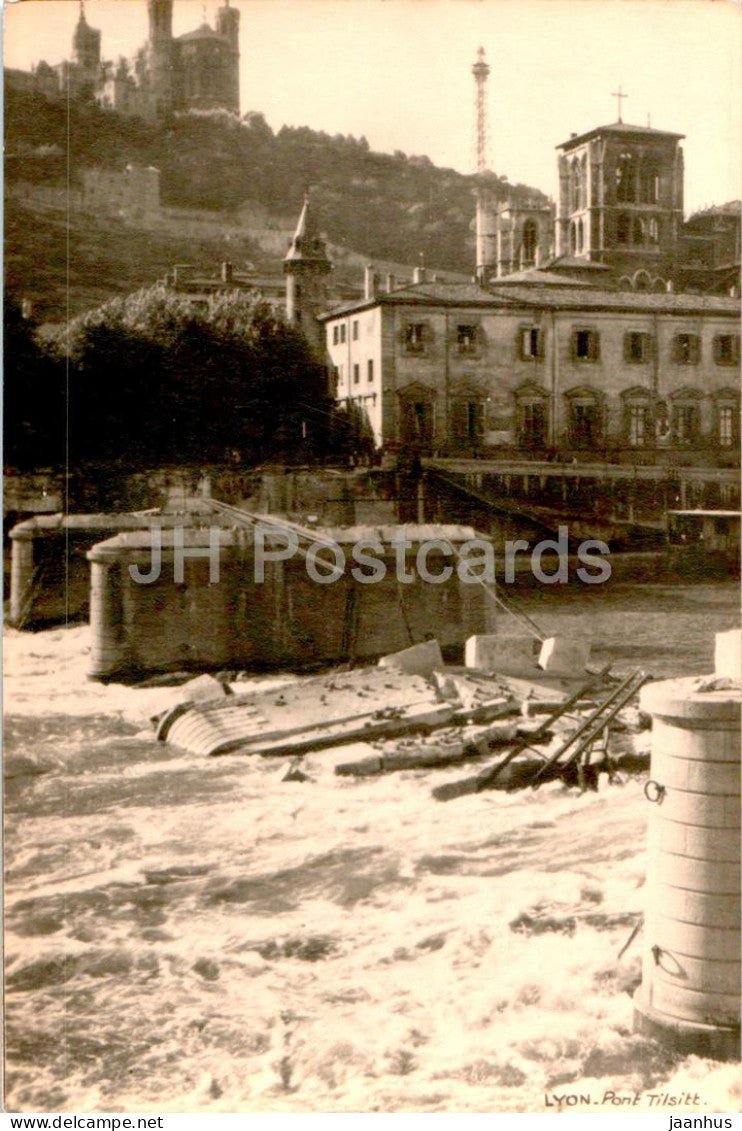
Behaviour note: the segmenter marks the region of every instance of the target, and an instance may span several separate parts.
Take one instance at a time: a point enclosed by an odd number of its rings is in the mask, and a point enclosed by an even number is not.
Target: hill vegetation
[[[225,211],[251,199],[277,215],[295,215],[306,188],[311,185],[321,224],[332,240],[371,257],[415,264],[423,257],[432,266],[458,271],[471,271],[473,254],[474,178],[436,166],[426,157],[372,152],[365,138],[329,134],[304,127],[283,127],[274,133],[261,113],[250,112],[241,120],[223,111],[189,112],[158,126],[120,116],[91,104],[73,103],[67,118],[67,106],[36,95],[10,89],[5,107],[7,178],[55,182],[67,176],[68,153],[70,176],[74,184],[83,168],[98,165],[113,167],[129,163],[154,165],[161,170],[162,203],[167,206]],[[537,190],[491,176],[498,198],[544,197]]]

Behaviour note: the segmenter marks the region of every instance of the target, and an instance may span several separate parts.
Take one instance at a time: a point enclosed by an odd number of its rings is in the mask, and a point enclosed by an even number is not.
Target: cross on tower
[[[613,93],[612,96],[617,98],[618,104],[618,123],[622,123],[622,100],[628,97],[628,94],[622,91],[621,83],[619,84],[618,91]]]

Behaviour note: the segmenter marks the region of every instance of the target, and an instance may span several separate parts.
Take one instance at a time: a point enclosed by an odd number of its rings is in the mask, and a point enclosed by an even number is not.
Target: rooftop
[[[622,122],[617,122],[610,124],[596,127],[584,133],[571,136],[568,140],[555,147],[559,149],[568,149],[583,143],[592,138],[607,133],[630,137],[652,137],[679,140],[685,137],[685,135],[667,131],[658,130],[652,127],[627,124]]]
[[[373,298],[363,299],[331,309],[319,317],[323,321],[379,306],[392,305],[487,308],[523,307],[572,310],[609,310],[633,312],[646,311],[671,314],[687,313],[697,315],[707,313],[739,315],[740,300],[732,297],[678,293],[645,293],[608,291],[567,277],[551,275],[547,272],[532,272],[533,277],[526,281],[510,276],[486,286],[470,283],[425,282],[406,285],[392,291],[379,293]],[[538,282],[537,275],[543,276],[544,281]]]
[[[178,42],[185,42],[203,39],[216,39],[220,41],[225,41],[223,37],[206,23],[203,23],[200,27],[193,31],[176,37]]]

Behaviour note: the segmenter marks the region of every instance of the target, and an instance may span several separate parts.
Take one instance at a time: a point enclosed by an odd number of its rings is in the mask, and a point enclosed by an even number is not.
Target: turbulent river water
[[[638,942],[617,959],[643,905],[645,813],[639,775],[584,795],[555,783],[515,794],[484,793],[444,804],[431,800],[431,787],[462,775],[459,770],[413,771],[358,781],[332,775],[335,762],[349,759],[349,747],[307,757],[307,781],[284,781],[284,762],[233,756],[203,760],[154,742],[148,719],[175,700],[176,690],[100,686],[85,679],[90,630],[82,626],[33,634],[5,633],[7,1104],[11,1111],[347,1111],[494,1112],[556,1110],[558,1096],[589,1096],[593,1111],[618,1110],[606,1093],[640,1098],[632,1110],[650,1110],[650,1094],[698,1094],[698,1111],[737,1111],[740,1097],[737,1068],[692,1057],[680,1059],[632,1031],[632,993],[640,979]],[[736,584],[669,586],[646,583],[527,598],[527,609],[545,629],[588,631],[594,642],[593,658],[620,671],[642,666],[657,677],[712,671],[713,633],[739,623]]]

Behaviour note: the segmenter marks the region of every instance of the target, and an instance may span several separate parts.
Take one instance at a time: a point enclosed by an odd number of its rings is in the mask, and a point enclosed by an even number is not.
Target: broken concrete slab
[[[210,755],[235,751],[265,755],[297,753],[366,738],[443,725],[450,722],[460,705],[459,699],[443,700],[436,686],[419,675],[410,675],[393,669],[368,668],[347,672],[339,672],[283,685],[279,688],[262,690],[198,704],[179,704],[159,722],[158,738],[193,752]]]
[[[469,637],[465,644],[465,664],[467,668],[474,668],[489,672],[509,671],[531,666],[534,662],[536,641],[533,637],[521,634],[516,635],[484,634]]]
[[[231,689],[227,683],[208,674],[204,674],[190,680],[181,686],[178,697],[181,703],[203,704],[221,700],[232,694]]]
[[[394,744],[384,743],[381,748],[355,761],[339,763],[335,767],[335,774],[343,776],[366,777],[399,770],[441,767],[489,755],[494,746],[508,743],[516,738],[518,726],[516,722],[501,721],[485,726],[473,726],[441,731],[427,738],[404,739]]]
[[[554,675],[567,676],[582,676],[585,672],[589,659],[591,646],[589,641],[582,638],[562,636],[558,635],[544,640],[539,654],[538,665],[541,669]]]
[[[429,676],[445,667],[439,643],[436,639],[417,644],[398,652],[382,657],[378,662],[379,668],[389,668],[409,674]]]

